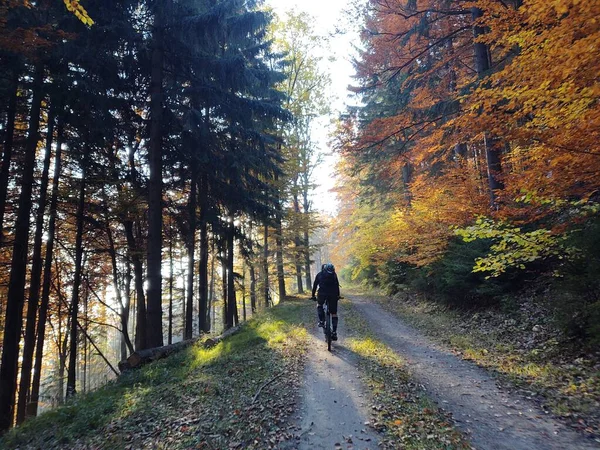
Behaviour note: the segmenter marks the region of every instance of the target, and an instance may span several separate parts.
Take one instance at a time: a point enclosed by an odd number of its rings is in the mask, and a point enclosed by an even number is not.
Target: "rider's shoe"
[[[338,332],[332,332],[332,334],[331,338],[333,341],[337,341],[338,340],[337,333]]]
[[[323,327],[325,326],[325,322],[323,321],[319,321],[318,323],[318,327],[324,328]]]

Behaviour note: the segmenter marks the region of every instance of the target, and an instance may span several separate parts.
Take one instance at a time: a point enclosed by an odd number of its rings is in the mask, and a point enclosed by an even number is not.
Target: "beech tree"
[[[373,1],[367,7],[363,37],[365,49],[356,63],[358,85],[354,90],[363,97],[364,106],[349,111],[339,126],[336,143],[344,158],[340,168],[344,175],[339,188],[343,201],[337,231],[347,257],[353,258],[354,275],[389,262],[400,262],[425,268],[445,257],[449,245],[456,240],[455,229],[464,230],[464,236],[487,239],[494,233],[525,233],[520,237],[553,235],[558,240],[565,236],[564,214],[588,217],[594,214],[586,202],[594,202],[597,182],[596,132],[594,127],[597,108],[595,91],[597,82],[589,77],[598,70],[587,43],[598,41],[598,29],[586,20],[597,13],[595,4],[552,4],[535,0],[507,2],[482,0],[465,7],[457,2]],[[518,249],[506,247],[504,256],[512,258],[512,269],[521,270],[528,267],[514,252],[527,252],[531,262],[543,259],[531,246]],[[495,253],[473,264],[475,270],[493,266],[502,255]],[[539,71],[539,63],[552,67],[547,71]],[[500,247],[506,240],[497,234]],[[551,261],[554,254],[548,251],[546,259]]]
[[[315,144],[311,139],[311,130],[318,117],[327,115],[330,111],[330,100],[327,94],[331,81],[328,74],[320,67],[323,56],[318,54],[321,48],[327,45],[326,38],[317,35],[311,25],[311,17],[305,13],[290,13],[273,24],[271,32],[275,37],[275,47],[285,55],[285,63],[283,70],[286,76],[279,88],[285,95],[285,107],[294,115],[294,121],[280,126],[280,133],[283,140],[281,149],[286,161],[284,168],[286,175],[278,179],[279,189],[284,195],[278,201],[285,210],[286,221],[282,220],[282,212],[277,216],[276,233],[278,280],[280,286],[279,293],[281,298],[284,294],[284,255],[293,269],[297,291],[302,294],[304,282],[307,288],[311,287],[310,259],[311,249],[309,237],[319,224],[311,208],[310,193],[314,187],[313,171],[319,160]]]

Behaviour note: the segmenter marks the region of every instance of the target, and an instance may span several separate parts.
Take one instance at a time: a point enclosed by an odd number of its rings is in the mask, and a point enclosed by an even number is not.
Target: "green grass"
[[[406,369],[405,362],[390,348],[374,337],[354,310],[349,302],[344,301],[343,306],[346,329],[351,330],[347,342],[349,347],[359,358],[360,369],[365,374],[368,387],[373,398],[372,408],[374,416],[372,426],[387,436],[381,444],[382,448],[391,449],[403,448],[408,450],[441,449],[470,449],[470,446],[461,433],[456,430],[451,421],[425,394],[411,379]]]
[[[301,320],[311,306],[307,301],[289,301],[258,315],[243,326],[241,331],[209,349],[193,346],[170,357],[122,375],[118,380],[92,393],[79,396],[68,404],[29,420],[5,435],[0,442],[0,448],[81,448],[86,447],[106,449],[145,448],[265,448],[272,439],[283,440],[290,438],[280,426],[293,410],[293,400],[297,393],[308,336]],[[256,402],[252,401],[259,388],[278,374],[278,379],[265,388]]]

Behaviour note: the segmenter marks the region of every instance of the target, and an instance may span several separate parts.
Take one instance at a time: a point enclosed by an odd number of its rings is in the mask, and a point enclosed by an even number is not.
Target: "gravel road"
[[[500,388],[493,377],[483,369],[467,361],[461,360],[449,351],[433,343],[418,331],[384,310],[365,296],[346,295],[378,339],[385,343],[406,360],[415,381],[423,385],[432,399],[443,409],[452,413],[459,428],[468,435],[475,449],[504,450],[599,449],[600,445],[580,435],[547,415],[533,402],[519,395]],[[323,366],[317,362],[317,370]]]
[[[358,450],[374,450],[378,448],[378,442],[382,437],[364,423],[370,420],[366,391],[360,377],[355,358],[351,352],[344,348],[344,339],[341,333],[339,341],[333,342],[331,354],[327,349],[322,330],[316,327],[316,312],[313,321],[315,325],[309,328],[312,333],[312,341],[308,352],[302,396],[301,406],[295,419],[298,425],[300,438],[292,447],[301,450],[335,449]],[[344,328],[343,319],[340,319],[339,330]]]

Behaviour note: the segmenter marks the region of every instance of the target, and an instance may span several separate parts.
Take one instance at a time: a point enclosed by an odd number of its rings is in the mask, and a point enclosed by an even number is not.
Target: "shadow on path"
[[[334,449],[375,450],[382,437],[365,423],[370,421],[370,417],[368,398],[357,368],[358,358],[352,351],[345,347],[343,333],[344,328],[342,316],[339,323],[340,339],[333,343],[331,352],[327,351],[322,329],[316,327],[316,311],[314,319],[315,326],[309,327],[312,337],[307,357],[301,406],[296,416],[296,422],[301,427],[299,440],[294,447],[301,450]]]

